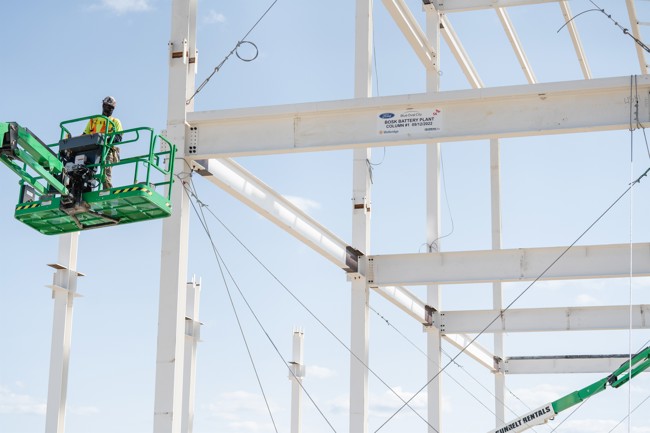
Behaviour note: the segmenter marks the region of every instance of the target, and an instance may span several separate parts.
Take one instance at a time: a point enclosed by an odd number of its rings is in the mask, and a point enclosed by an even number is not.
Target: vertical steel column
[[[154,412],[154,433],[180,433],[182,425],[183,388],[186,297],[188,239],[189,231],[189,199],[178,176],[188,172],[188,166],[184,159],[187,136],[186,113],[194,107],[185,103],[194,90],[196,58],[196,0],[173,0],[169,59],[168,112],[167,137],[178,146],[177,159],[175,163],[172,197],[173,214],[163,221],[162,240],[158,331],[156,365],[156,378]]]
[[[352,353],[350,363],[350,432],[366,433],[368,426],[368,371],[366,367],[369,361],[369,317],[368,312],[369,290],[365,278],[358,274],[351,274],[351,349]],[[370,248],[370,234],[371,188],[368,164],[372,153],[369,149],[354,149],[353,154],[353,181],[352,246],[368,255]],[[373,0],[356,0],[355,98],[366,98],[371,96],[372,32]]]
[[[492,249],[495,250],[501,249],[501,217],[500,194],[500,156],[499,139],[490,139],[490,164],[491,186],[491,213],[492,235]],[[505,374],[498,370],[495,374],[495,426],[502,425],[505,421]],[[502,311],[503,305],[502,286],[501,282],[493,282],[493,310]],[[504,336],[502,332],[494,332],[494,356],[504,360]]]
[[[301,433],[301,408],[302,393],[301,384],[305,374],[305,369],[303,363],[303,352],[304,332],[301,330],[295,330],[293,333],[293,353],[291,365],[291,369],[293,374],[289,373],[289,378],[292,383],[291,404],[291,433]]]
[[[47,433],[64,433],[70,351],[72,330],[73,306],[73,301],[77,294],[77,277],[82,275],[76,271],[79,232],[69,234],[61,235],[59,241],[58,263],[50,266],[56,269],[51,287],[54,303],[53,326],[52,334],[45,431]]]
[[[440,203],[440,143],[429,143],[426,148],[426,159],[427,163],[426,182],[427,199],[426,210],[426,234],[429,251],[440,251],[440,230],[441,226]],[[428,398],[428,411],[429,433],[439,432],[441,423],[442,381],[441,373],[442,357],[442,342],[440,330],[434,327],[431,332],[427,332],[427,354],[429,359],[427,371],[427,377],[430,382],[427,388]],[[427,36],[435,50],[437,56],[440,52],[440,14],[435,10],[426,7],[426,28]],[[435,68],[427,73],[427,92],[438,92],[440,85],[440,77],[438,73],[441,60],[437,57]],[[437,310],[441,309],[441,294],[439,284],[427,286],[427,304]]]
[[[192,433],[194,412],[196,375],[196,353],[197,345],[200,340],[200,332],[199,309],[201,285],[200,279],[197,283],[196,277],[193,277],[191,282],[187,282],[186,289],[187,302],[186,303],[184,361],[183,396],[183,407],[182,426],[181,431],[184,433]]]

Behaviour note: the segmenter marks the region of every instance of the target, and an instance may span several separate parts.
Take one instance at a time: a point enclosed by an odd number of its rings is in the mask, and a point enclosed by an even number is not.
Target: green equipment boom
[[[629,360],[623,363],[612,373],[608,376],[582,389],[573,392],[551,403],[547,404],[501,426],[495,429],[491,429],[488,433],[515,433],[524,431],[535,426],[543,424],[553,419],[559,413],[580,403],[598,393],[602,392],[609,386],[613,388],[618,388],[640,373],[650,368],[650,345]]]
[[[155,134],[151,128],[141,127],[112,133],[72,136],[72,125],[98,117],[103,117],[107,123],[111,120],[103,116],[88,116],[62,122],[60,139],[58,143],[47,145],[28,129],[15,122],[0,122],[0,161],[20,177],[20,188],[19,201],[15,208],[15,218],[44,234],[58,234],[166,217],[171,215],[171,191],[173,167],[176,147],[164,137]],[[127,179],[116,187],[104,188],[107,167],[113,167],[114,179]],[[107,163],[107,157],[111,146],[119,146],[123,156],[119,162]]]

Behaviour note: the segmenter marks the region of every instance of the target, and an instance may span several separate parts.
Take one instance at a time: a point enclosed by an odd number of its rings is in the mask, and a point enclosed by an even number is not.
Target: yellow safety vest
[[[97,117],[89,120],[89,121],[84,131],[84,134],[106,133],[106,119],[102,117]],[[113,124],[118,132],[123,130],[121,123],[117,118],[113,117],[109,117],[109,120],[113,123],[109,125],[109,132],[113,132]]]

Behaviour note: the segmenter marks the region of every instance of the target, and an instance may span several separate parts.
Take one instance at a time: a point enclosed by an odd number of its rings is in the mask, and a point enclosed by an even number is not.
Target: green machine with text
[[[593,396],[603,391],[608,387],[617,388],[630,381],[634,377],[650,368],[650,346],[632,356],[628,361],[623,363],[616,370],[606,377],[579,390],[575,391],[530,412],[495,429],[491,429],[488,433],[516,433],[524,431],[538,425],[541,425],[555,418],[556,415],[563,411],[583,402]]]

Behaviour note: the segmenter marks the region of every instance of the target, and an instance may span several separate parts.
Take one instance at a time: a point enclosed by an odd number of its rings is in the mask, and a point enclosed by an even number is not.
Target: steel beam
[[[567,373],[571,374],[582,373],[610,373],[616,369],[627,359],[629,359],[629,355],[570,355],[568,356],[543,356],[521,357],[511,357],[505,360],[502,364],[502,369],[505,374],[556,374]]]
[[[65,433],[65,421],[72,332],[73,308],[74,298],[78,296],[77,289],[77,277],[83,275],[76,270],[78,254],[79,232],[60,235],[59,242],[58,263],[49,265],[57,270],[53,278],[53,284],[47,287],[52,288],[52,297],[54,301],[54,308],[51,347],[45,427],[45,433]]]
[[[565,22],[571,38],[576,54],[578,60],[585,79],[591,79],[591,73],[583,47],[574,21],[573,20],[574,17],[570,9],[568,1],[564,0],[559,2]]]
[[[292,361],[288,363],[291,370],[289,377],[291,384],[291,433],[301,433],[302,429],[302,382],[305,375],[305,367],[303,362],[304,342],[304,332],[301,330],[294,330],[292,339],[293,347],[293,354]]]
[[[497,363],[493,354],[476,342],[472,342],[472,337],[465,334],[446,334],[442,337],[457,348],[464,351],[464,353],[474,359],[482,365],[492,372],[496,372],[498,368]],[[428,330],[430,328],[424,328]]]
[[[439,322],[435,324],[445,333],[496,333],[571,331],[616,330],[625,330],[630,329],[630,313],[632,321],[631,325],[632,329],[645,329],[650,328],[650,305],[633,305],[631,311],[629,305],[617,306],[540,308],[494,310],[442,311],[438,313]]]
[[[222,189],[304,243],[342,269],[346,269],[346,249],[349,245],[332,233],[288,200],[253,175],[244,168],[231,159],[212,159],[198,162],[204,168],[197,170],[204,178]]]
[[[474,66],[449,20],[445,15],[441,15],[441,33],[450,50],[461,68],[472,88],[483,88],[484,84],[480,78],[477,71]]]
[[[626,277],[630,275],[630,244],[613,244],[609,245],[575,246],[566,251],[568,247],[530,248],[495,250],[387,255],[371,256],[367,258],[368,268],[365,273],[371,287],[390,285],[423,285],[435,283],[448,284],[465,283],[530,281],[539,278],[539,280],[558,280]],[[650,243],[633,244],[633,262],[632,271],[635,276],[650,276]],[[565,251],[563,257],[553,266],[546,270]]]
[[[385,287],[378,287],[374,288],[377,293],[391,302],[403,311],[424,325],[431,325],[431,310],[425,303],[412,293],[403,287],[397,286],[387,286]]]
[[[517,34],[505,8],[496,8],[495,10],[499,19],[500,20],[521,67],[527,80],[531,84],[536,83],[536,78]]]
[[[196,141],[185,155],[194,159],[232,156],[334,150],[380,146],[415,144],[426,142],[443,142],[500,137],[515,137],[608,130],[629,129],[629,105],[630,77],[611,78],[451,91],[275,106],[188,113],[187,119],[196,132]],[[413,112],[429,113],[434,120],[428,125],[414,123],[400,128],[391,128],[380,115],[387,113],[407,117]],[[642,98],[639,117],[642,124],[650,119],[648,97],[650,90],[650,75],[638,76],[638,91]]]
[[[443,411],[443,379],[441,375],[442,370],[442,336],[439,330],[433,326],[429,326],[426,338],[427,358],[431,361],[427,363],[427,417],[429,425],[427,433],[436,433],[441,430]],[[426,241],[430,251],[434,244],[440,250],[441,212],[440,201],[441,197],[441,147],[439,142],[429,142],[426,146],[426,173],[425,177],[426,197]],[[425,10],[427,37],[435,47],[436,51],[440,53],[441,25],[441,14],[434,10]],[[438,284],[427,285],[427,303],[435,309],[439,309],[442,301],[442,291]],[[440,75],[431,70],[427,70],[426,79],[427,77],[426,88],[429,93],[437,94],[440,90]]]
[[[637,40],[641,40],[640,30],[639,27],[639,22],[637,16],[635,4],[635,0],[626,0],[626,4],[628,12],[632,34]],[[647,63],[645,57],[645,52],[643,48],[637,43],[634,44],[636,50],[640,68],[641,74],[648,74],[648,68]]]
[[[556,2],[559,0],[456,0],[452,1],[446,0],[424,0],[425,8],[428,7],[434,8],[443,13],[449,13],[476,10],[501,8],[517,6],[521,6]]]
[[[187,268],[190,206],[183,182],[174,179],[171,196],[174,213],[162,222],[162,234],[156,360],[153,429],[154,433],[180,433],[182,428],[184,363],[185,357],[185,327]],[[182,160],[189,145],[186,117],[187,111],[193,109],[193,103],[186,103],[188,97],[194,89],[196,69],[196,51],[191,51],[196,45],[196,19],[192,16],[196,14],[197,0],[172,0],[172,22],[168,56],[169,66],[167,123],[167,137],[179,147],[173,175],[181,179],[187,169]]]
[[[354,260],[345,252],[349,245],[327,229],[288,200],[253,175],[234,161],[229,159],[198,161],[202,167],[198,171],[204,178],[219,187],[305,244],[343,270],[349,271]],[[391,287],[374,288],[378,293],[421,323],[426,324],[431,322],[425,303],[405,288],[395,286]]]
[[[381,0],[406,39],[413,49],[414,52],[427,70],[438,71],[437,51],[429,42],[424,32],[406,4],[403,0]]]
[[[491,244],[493,250],[500,250],[502,246],[501,180],[500,171],[500,144],[498,139],[492,139],[490,142],[490,162],[491,218]],[[495,427],[505,422],[506,380],[505,375],[500,372],[495,372],[494,380],[495,410]],[[494,282],[492,285],[492,308],[499,311],[503,309],[503,288],[501,282]],[[495,333],[493,336],[493,348],[495,356],[499,359],[505,359],[505,340],[504,333]]]
[[[191,281],[187,283],[186,290],[186,306],[185,329],[184,356],[183,397],[182,410],[181,433],[193,433],[195,407],[196,373],[197,346],[200,341],[200,333],[201,323],[199,320],[199,310],[201,286],[201,281],[193,277]]]

